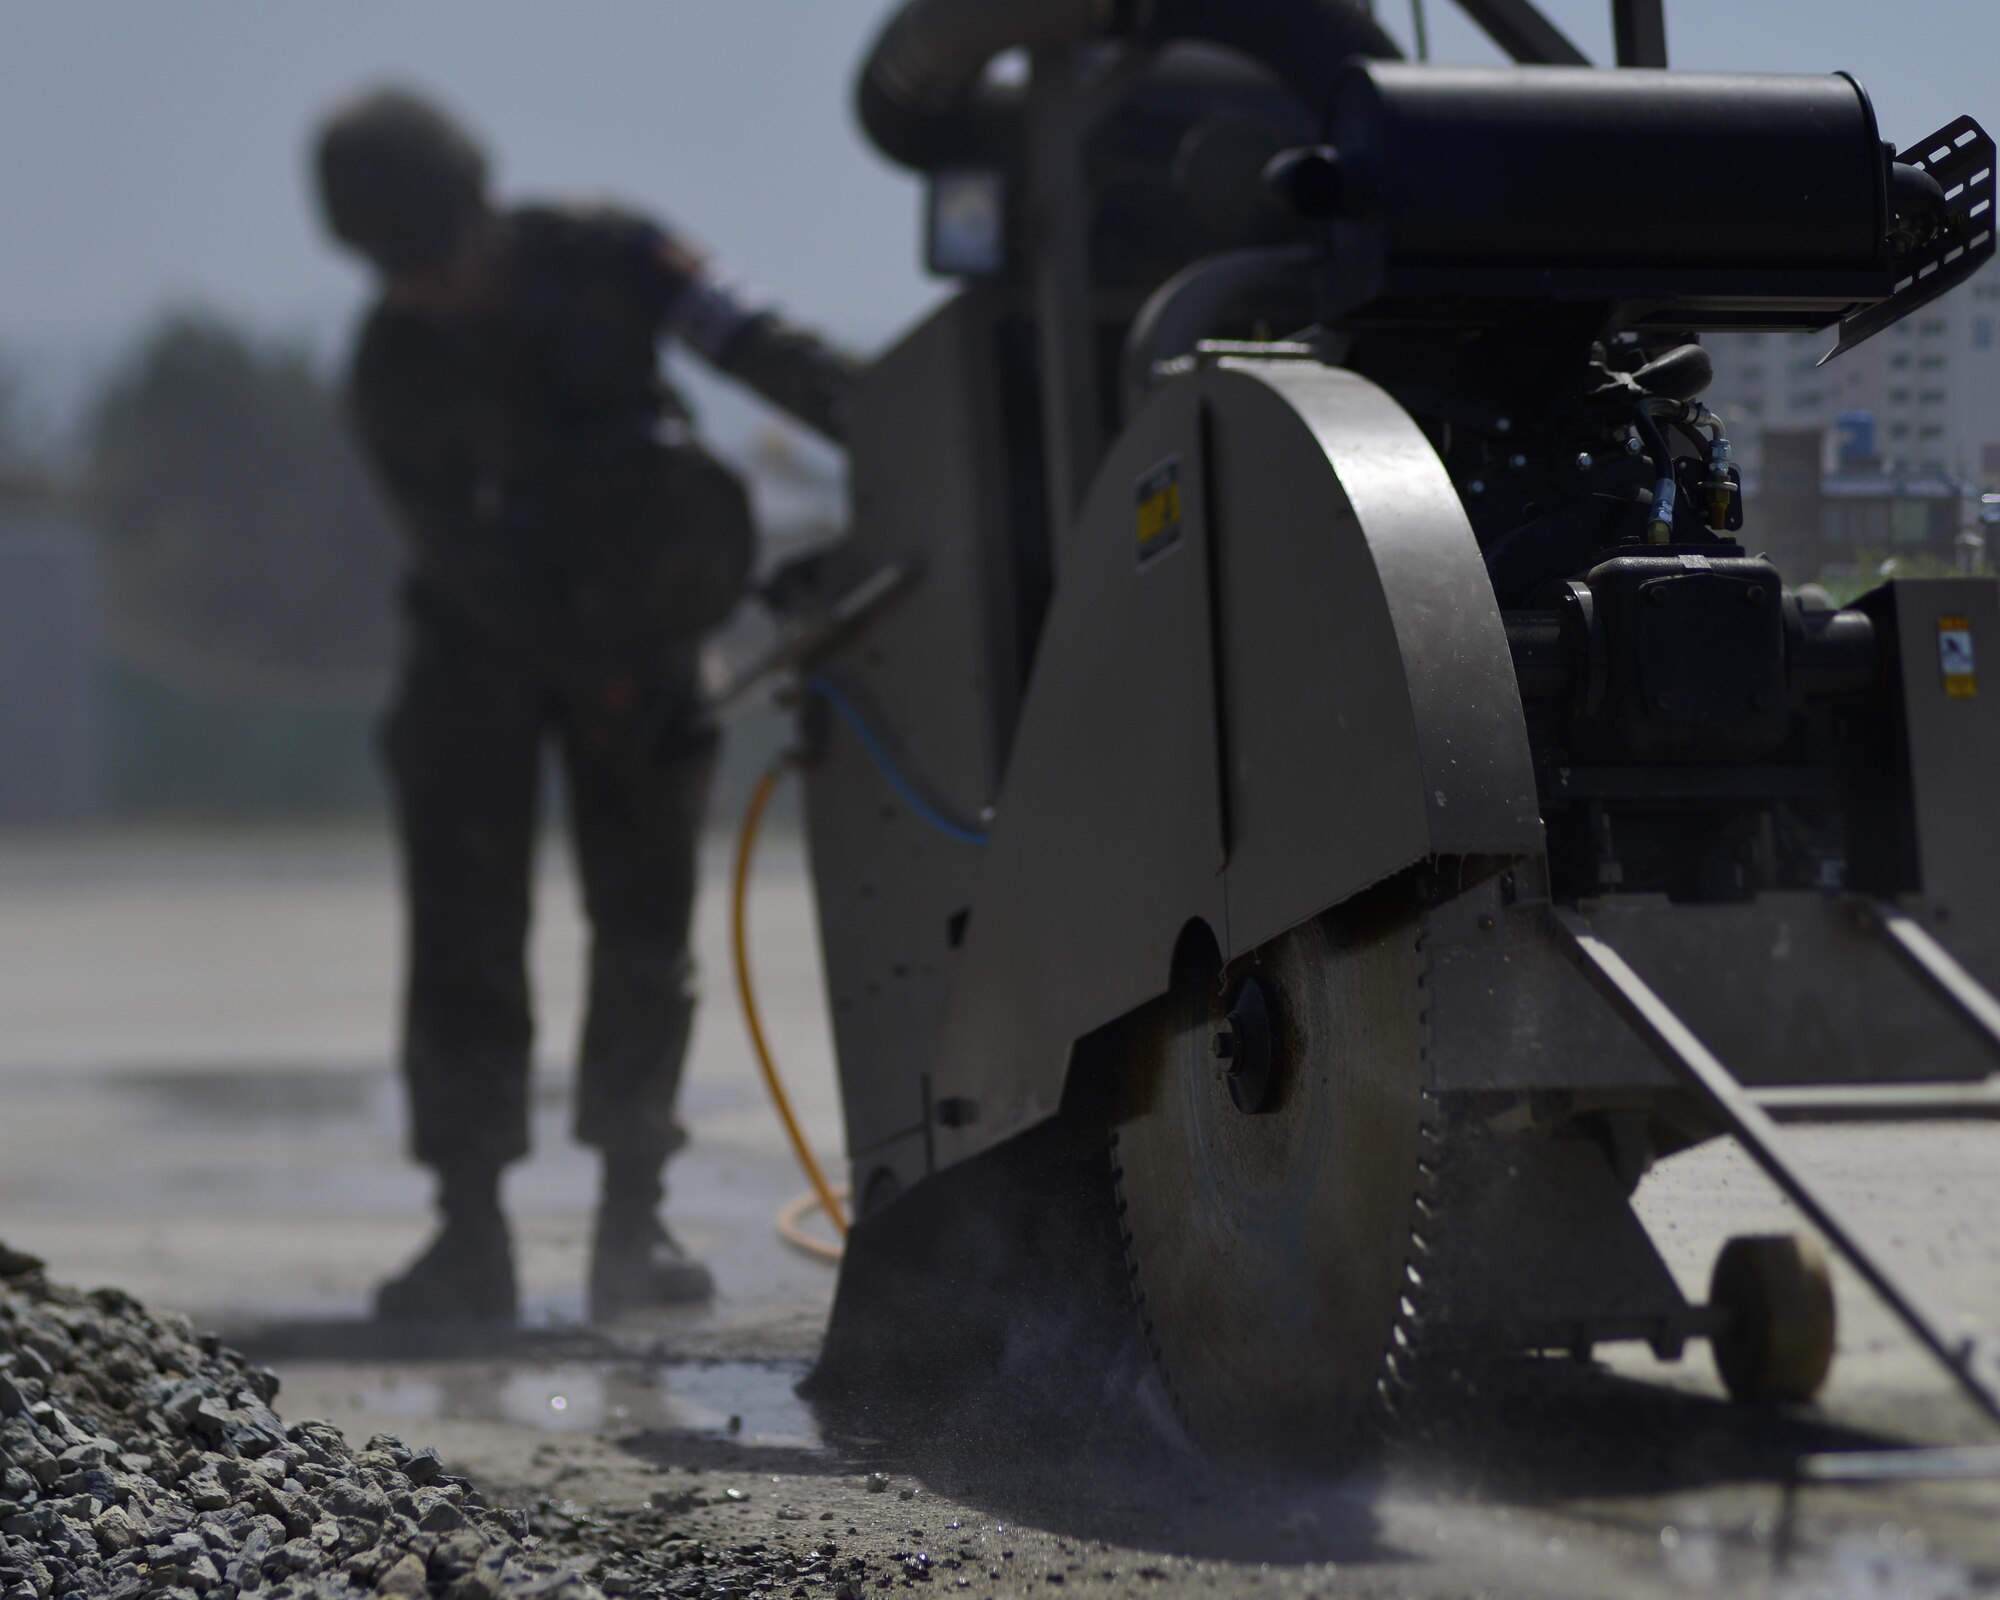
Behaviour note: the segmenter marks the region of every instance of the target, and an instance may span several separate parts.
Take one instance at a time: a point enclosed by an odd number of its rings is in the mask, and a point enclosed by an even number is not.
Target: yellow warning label
[[[1168,458],[1139,478],[1135,486],[1136,518],[1136,560],[1141,566],[1176,545],[1180,538],[1182,515],[1181,492],[1179,481],[1180,457],[1176,455]]]
[[[1946,615],[1938,618],[1937,629],[1940,670],[1945,695],[1952,698],[1970,698],[1977,694],[1975,645],[1970,619],[1962,616]]]
[[[1170,484],[1162,491],[1142,501],[1138,509],[1138,541],[1143,546],[1156,540],[1180,519],[1180,492],[1178,484]]]

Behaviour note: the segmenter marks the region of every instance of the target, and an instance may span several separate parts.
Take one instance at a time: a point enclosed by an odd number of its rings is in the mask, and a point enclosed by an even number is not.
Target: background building
[[[1768,430],[1818,430],[1832,438],[1844,413],[1864,412],[1874,418],[1873,454],[1887,473],[1941,472],[1988,489],[2000,488],[2000,273],[1988,270],[1835,361],[1817,364],[1834,342],[1833,333],[1750,333],[1713,336],[1705,340],[1715,360],[1716,380],[1709,396],[1729,425],[1748,478],[1758,475],[1762,438]]]
[[[1795,581],[1818,576],[1839,580],[1868,578],[1890,560],[1907,572],[1962,566],[1978,555],[1961,544],[1978,508],[1976,491],[1948,471],[1893,466],[1859,448],[1868,441],[1863,414],[1850,414],[1845,425],[1831,434],[1817,428],[1782,428],[1763,431],[1758,475],[1746,496],[1746,539]]]
[[[1717,377],[1707,397],[1726,421],[1744,473],[1750,542],[1798,575],[1858,573],[1892,559],[1904,566],[1959,565],[1975,555],[1961,538],[1977,526],[1980,494],[2000,490],[2000,277],[1986,272],[1837,359],[1820,365],[1836,336],[1826,333],[1743,333],[1708,337]]]

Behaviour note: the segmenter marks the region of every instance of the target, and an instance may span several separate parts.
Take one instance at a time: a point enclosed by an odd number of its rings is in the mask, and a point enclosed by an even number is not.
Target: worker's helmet
[[[391,276],[444,264],[456,252],[468,228],[486,209],[487,160],[477,141],[445,112],[417,94],[390,86],[366,92],[334,110],[321,125],[315,148],[315,168],[328,231]]]

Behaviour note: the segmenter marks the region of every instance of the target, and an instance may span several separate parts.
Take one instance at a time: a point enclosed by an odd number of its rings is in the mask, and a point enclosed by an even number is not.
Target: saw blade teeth
[[[1175,1144],[1211,1116],[1207,1052],[1192,1053],[1217,998],[1193,987],[1177,989],[1149,1031],[1120,1062],[1138,1093],[1123,1099],[1111,1142],[1118,1234],[1146,1342],[1176,1417],[1204,1444],[1271,1437],[1306,1449],[1308,1420],[1318,1437],[1337,1432],[1346,1446],[1412,1437],[1439,1369],[1452,1318],[1448,1305],[1456,1185],[1450,1115],[1433,1085],[1436,1006],[1451,1003],[1451,973],[1431,968],[1423,911],[1385,889],[1367,907],[1302,923],[1256,954],[1258,980],[1283,989],[1311,1022],[1299,1035],[1317,1048],[1359,1050],[1369,1109],[1393,1107],[1393,1144],[1382,1144],[1369,1195],[1378,1222],[1366,1245],[1366,1337],[1318,1344],[1319,1364],[1342,1375],[1325,1383],[1287,1381],[1282,1394],[1258,1377],[1288,1359],[1274,1347],[1270,1363],[1243,1361],[1271,1325],[1268,1317],[1249,1326],[1243,1341],[1215,1341],[1215,1294],[1243,1258],[1227,1241],[1226,1207],[1211,1222],[1188,1175],[1189,1159],[1215,1160],[1200,1143]],[[1147,1088],[1169,1064],[1194,1075],[1187,1096],[1158,1096]],[[1248,1291],[1234,1302],[1248,1310],[1263,1303]],[[1302,1404],[1302,1393],[1327,1402],[1320,1412]],[[1247,962],[1240,956],[1224,965],[1239,977]],[[1316,1087],[1342,1077],[1320,1073],[1311,1080]],[[1369,1018],[1368,1031],[1355,1031],[1354,1016]],[[1242,1165],[1233,1145],[1217,1146]]]
[[[1403,1292],[1399,1294],[1391,1334],[1383,1354],[1381,1376],[1376,1388],[1377,1438],[1385,1448],[1407,1440],[1419,1423],[1420,1372],[1427,1374],[1432,1364],[1424,1340],[1431,1286],[1423,1264],[1432,1256],[1431,1235],[1441,1220],[1443,1201],[1440,1166],[1446,1142],[1438,1097],[1431,1085],[1431,1035],[1434,995],[1429,960],[1427,923],[1419,916],[1413,942],[1419,961],[1415,986],[1420,1031],[1417,1154],[1412,1173],[1411,1218]]]

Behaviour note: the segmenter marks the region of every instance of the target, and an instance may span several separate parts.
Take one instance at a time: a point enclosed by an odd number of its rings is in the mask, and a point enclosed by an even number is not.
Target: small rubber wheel
[[[1826,1383],[1837,1339],[1835,1298],[1827,1258],[1817,1241],[1802,1234],[1733,1237],[1719,1253],[1710,1282],[1710,1306],[1729,1315],[1712,1340],[1712,1351],[1721,1379],[1733,1400],[1746,1403],[1809,1402]]]

